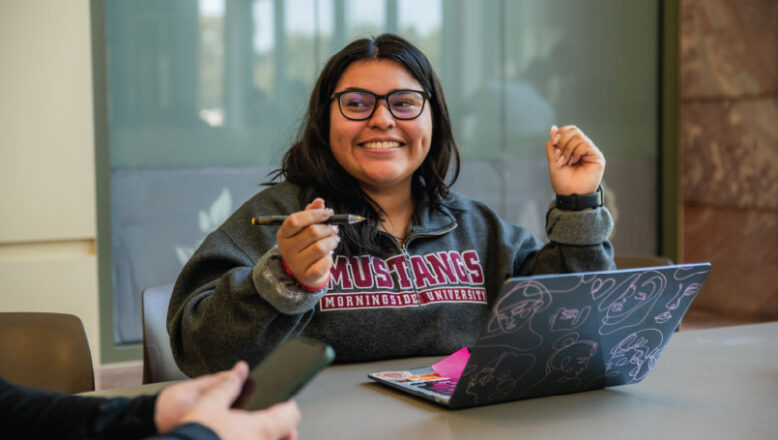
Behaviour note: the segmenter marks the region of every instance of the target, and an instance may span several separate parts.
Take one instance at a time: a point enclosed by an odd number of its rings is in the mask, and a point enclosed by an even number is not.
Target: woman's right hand
[[[321,223],[333,215],[333,211],[325,208],[323,199],[317,198],[303,210],[289,215],[280,227],[276,236],[279,251],[288,268],[297,281],[307,286],[320,286],[327,281],[333,262],[331,254],[338,245],[340,239],[337,226]]]

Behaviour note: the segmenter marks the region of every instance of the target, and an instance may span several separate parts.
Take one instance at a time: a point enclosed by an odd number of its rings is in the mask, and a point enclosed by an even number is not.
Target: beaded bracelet
[[[280,258],[280,261],[283,268],[287,275],[289,275],[300,287],[309,292],[316,292],[320,291],[326,287],[329,281],[330,277],[330,273],[327,274],[327,278],[321,285],[317,286],[310,286],[302,282],[296,277],[295,277],[291,271],[283,258]]]

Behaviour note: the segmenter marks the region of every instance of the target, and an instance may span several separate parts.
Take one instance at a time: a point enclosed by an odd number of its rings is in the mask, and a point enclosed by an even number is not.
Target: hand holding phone
[[[288,340],[276,348],[251,371],[245,383],[241,394],[236,400],[232,407],[250,410],[258,410],[267,408],[276,403],[286,401],[292,397],[321,370],[332,362],[335,356],[334,350],[328,344],[306,337],[296,336]]]

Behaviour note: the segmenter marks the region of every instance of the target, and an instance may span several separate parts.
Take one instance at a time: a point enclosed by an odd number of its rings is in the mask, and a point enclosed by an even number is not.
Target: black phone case
[[[288,340],[274,350],[252,370],[244,386],[243,391],[233,406],[248,410],[258,410],[268,408],[274,404],[288,400],[293,396],[320,371],[332,362],[335,355],[333,349],[328,345],[314,339],[297,336]]]

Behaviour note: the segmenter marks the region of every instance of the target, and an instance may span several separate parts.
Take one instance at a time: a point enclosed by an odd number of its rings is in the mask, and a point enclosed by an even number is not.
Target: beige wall
[[[89,4],[87,0],[0,1],[0,168],[0,281],[4,290],[0,294],[0,311],[50,311],[70,313],[80,316],[86,328],[95,364],[99,363],[99,324],[95,243],[94,149]]]

